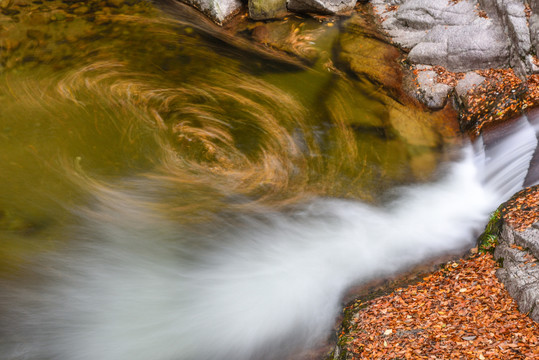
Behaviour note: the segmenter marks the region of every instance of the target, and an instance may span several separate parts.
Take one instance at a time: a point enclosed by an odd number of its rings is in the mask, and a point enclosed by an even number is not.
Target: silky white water
[[[79,215],[84,221],[69,232],[79,240],[67,251],[47,256],[36,271],[43,277],[35,283],[14,285],[0,296],[0,302],[12,304],[12,311],[2,319],[3,341],[0,345],[3,359],[113,360],[250,359],[283,358],[289,351],[310,346],[327,336],[339,309],[341,296],[350,284],[392,274],[435,255],[472,247],[489,214],[500,202],[519,189],[527,172],[527,166],[537,144],[534,130],[524,117],[504,135],[491,144],[475,143],[477,150],[465,149],[460,160],[445,167],[439,181],[395,190],[396,199],[380,208],[353,201],[320,198],[286,213],[260,211],[257,215],[224,215],[214,217],[212,230],[186,230],[162,216],[154,207],[157,200],[148,189],[158,185],[141,179],[135,192],[103,189],[89,209],[79,209]]]

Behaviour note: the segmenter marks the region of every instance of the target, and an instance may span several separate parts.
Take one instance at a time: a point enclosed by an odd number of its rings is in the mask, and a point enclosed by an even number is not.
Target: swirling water
[[[327,337],[347,286],[396,273],[439,254],[470,248],[493,208],[523,185],[535,182],[529,167],[537,145],[534,115],[522,117],[512,126],[469,145],[449,145],[440,131],[408,125],[420,132],[437,133],[432,145],[410,137],[397,124],[370,127],[342,120],[351,116],[339,107],[367,108],[365,118],[380,106],[381,96],[372,84],[357,82],[339,71],[327,72],[327,57],[304,69],[292,69],[282,58],[268,59],[268,54],[252,53],[220,34],[217,39],[205,28],[167,17],[147,3],[135,3],[120,11],[91,14],[46,25],[46,37],[16,46],[4,62],[0,97],[3,105],[0,138],[0,230],[2,265],[0,301],[0,351],[4,359],[61,360],[282,359]],[[339,34],[328,26],[318,45],[320,53]],[[29,51],[45,54],[34,61],[12,62]],[[342,99],[364,99],[367,92],[375,105],[359,102],[343,106]],[[339,99],[326,104],[320,94]],[[65,43],[78,52],[66,55]],[[418,167],[424,159],[437,166]]]

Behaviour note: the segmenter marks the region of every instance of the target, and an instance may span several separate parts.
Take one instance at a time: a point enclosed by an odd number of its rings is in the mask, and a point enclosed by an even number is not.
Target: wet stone
[[[88,13],[90,9],[86,6],[83,6],[76,8],[73,12],[78,15],[82,15]]]
[[[26,34],[29,39],[36,40],[43,40],[46,38],[46,34],[43,31],[35,29],[28,29],[26,33]]]
[[[53,21],[62,21],[66,19],[66,13],[62,11],[56,11],[58,12],[53,12],[50,19]]]
[[[3,14],[9,16],[17,15],[20,14],[20,11],[16,9],[4,9],[0,12]]]
[[[4,0],[0,1],[0,8],[3,9],[7,9],[12,6],[13,2],[13,0]]]
[[[119,8],[120,7],[124,4],[124,0],[107,0],[107,2],[106,2],[108,6]]]
[[[249,15],[251,19],[257,20],[261,20],[279,18],[285,16],[287,12],[286,0],[249,0],[248,6],[249,10]]]
[[[29,16],[29,20],[31,24],[38,25],[45,25],[49,23],[50,22],[50,18],[49,14],[45,13],[33,13]]]

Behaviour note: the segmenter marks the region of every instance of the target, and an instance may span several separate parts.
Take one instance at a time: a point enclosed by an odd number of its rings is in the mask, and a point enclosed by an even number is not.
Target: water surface
[[[99,360],[148,359],[278,359],[312,345],[328,335],[344,291],[352,284],[395,273],[435,255],[472,246],[473,237],[497,201],[498,186],[483,187],[475,158],[482,152],[460,149],[446,112],[429,113],[401,92],[383,73],[400,74],[394,49],[368,31],[365,14],[346,19],[290,18],[278,23],[242,23],[225,32],[166,3],[166,12],[147,2],[126,1],[116,6],[55,0],[28,4],[16,2],[1,17],[3,51],[0,76],[0,260],[2,291],[0,297],[0,351],[8,359]],[[386,55],[370,59],[357,42],[364,37]]]

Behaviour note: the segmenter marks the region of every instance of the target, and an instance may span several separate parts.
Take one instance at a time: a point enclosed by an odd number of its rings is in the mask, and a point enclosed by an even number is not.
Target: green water
[[[363,41],[356,29],[365,21],[359,14],[350,19],[313,19],[294,16],[275,23],[242,23],[226,34],[255,49],[268,47],[272,56],[224,41],[211,26],[197,27],[196,20],[180,20],[144,1],[118,1],[114,7],[103,1],[15,1],[4,6],[0,19],[1,42],[0,91],[0,236],[3,268],[13,268],[41,251],[61,245],[64,228],[74,222],[74,210],[87,204],[96,189],[130,187],[129,178],[159,178],[168,185],[154,191],[163,199],[163,210],[178,222],[202,224],[214,213],[225,211],[253,211],[261,206],[282,210],[317,196],[344,197],[375,201],[391,186],[430,179],[453,139],[441,123],[442,115],[425,112],[376,74],[369,78],[363,71],[373,60],[354,41]],[[384,65],[400,73],[396,59]]]

